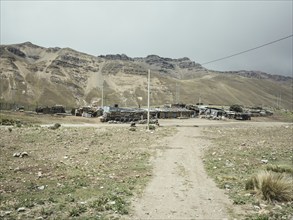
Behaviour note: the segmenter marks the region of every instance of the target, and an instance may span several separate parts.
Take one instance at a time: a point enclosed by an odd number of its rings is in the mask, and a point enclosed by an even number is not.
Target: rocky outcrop
[[[24,58],[26,57],[26,54],[22,52],[22,51],[17,48],[13,47],[7,47],[7,50],[17,56]]]
[[[62,55],[58,58],[62,61],[69,63],[73,65],[79,66],[83,66],[87,64],[88,62],[87,60],[79,58],[80,57],[70,55],[68,54],[64,55]]]
[[[287,76],[275,75],[274,75],[259,71],[250,71],[242,70],[240,71],[228,71],[220,72],[218,73],[227,74],[227,73],[230,74],[237,75],[249,78],[262,79],[268,79],[276,81],[292,81],[292,77]]]
[[[118,72],[122,72],[123,70],[123,64],[115,62],[108,62],[110,63],[106,63],[103,67],[101,71],[102,73],[106,75],[108,74],[112,75],[116,75]]]
[[[133,61],[133,59],[124,54],[118,54],[114,55],[108,54],[110,55],[101,55],[97,57],[102,58],[103,58],[107,60],[114,60],[129,61]]]
[[[175,69],[175,65],[173,63],[172,65],[172,60],[173,59],[160,57],[156,55],[150,55],[145,58],[145,62],[150,65],[155,65],[161,68],[166,69]]]
[[[157,66],[161,68],[159,71],[162,72],[168,72],[168,68],[170,70],[174,70],[177,68],[175,67],[182,69],[195,70],[204,69],[201,65],[192,61],[188,58],[187,57],[176,59],[166,58],[155,55],[150,55],[145,58],[139,58],[140,62],[145,62],[149,64],[149,65],[153,65]]]
[[[46,51],[50,53],[54,53],[57,52],[61,50],[61,48],[57,47],[53,47],[55,48],[47,48]]]
[[[189,70],[194,69],[202,69],[202,66],[199,64],[194,63],[196,62],[190,61],[182,61],[184,62],[179,62],[178,66],[183,69],[191,69]]]

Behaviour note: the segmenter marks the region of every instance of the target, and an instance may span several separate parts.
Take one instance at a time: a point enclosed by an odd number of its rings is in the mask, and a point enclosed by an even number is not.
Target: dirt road
[[[135,212],[131,218],[136,219],[220,219],[229,218],[233,215],[232,210],[232,203],[224,193],[224,191],[217,188],[214,182],[207,175],[204,170],[203,163],[201,157],[201,149],[208,146],[208,142],[200,138],[200,128],[196,127],[178,127],[179,132],[174,136],[168,139],[163,150],[159,150],[158,154],[154,161],[154,169],[153,173],[154,177],[147,187],[142,197],[133,202],[133,208]]]

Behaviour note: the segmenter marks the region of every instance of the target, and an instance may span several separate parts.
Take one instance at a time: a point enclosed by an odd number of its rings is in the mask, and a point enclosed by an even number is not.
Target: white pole
[[[148,106],[147,121],[147,128],[149,131],[150,116],[150,68],[148,71],[148,104],[147,102]]]
[[[104,98],[104,93],[103,95],[104,91],[103,92],[104,88],[104,81],[103,79],[102,86],[102,101],[101,104],[103,109],[104,105],[103,101],[105,100],[103,100]]]

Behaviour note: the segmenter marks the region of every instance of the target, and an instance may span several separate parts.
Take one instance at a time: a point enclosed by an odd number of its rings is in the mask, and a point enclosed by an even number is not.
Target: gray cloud
[[[19,43],[27,41],[46,47],[68,47],[94,55],[123,53],[133,57],[155,54],[162,56],[176,58],[186,56],[197,62],[202,63],[242,51],[292,34],[292,1],[157,1],[65,1],[1,1],[1,44]],[[266,47],[225,60],[210,64],[204,67],[217,70],[238,70],[242,69],[263,71],[274,74],[292,75],[292,38]]]

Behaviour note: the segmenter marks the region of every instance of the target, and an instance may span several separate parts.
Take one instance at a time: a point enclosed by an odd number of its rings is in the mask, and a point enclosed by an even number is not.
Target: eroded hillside
[[[151,69],[151,105],[160,105],[174,102],[195,103],[199,101],[209,104],[227,105],[231,104],[254,105],[261,105],[275,107],[277,102],[283,108],[292,109],[292,78],[267,74],[254,71],[218,72],[208,70],[188,58],[173,59],[160,57],[156,55],[150,55],[145,58],[131,58],[125,55],[92,56],[67,48],[46,48],[34,45],[30,41],[22,44],[0,45],[0,72],[1,76],[0,89],[0,102],[37,105],[48,105],[61,104],[67,106],[74,106],[87,105],[95,101],[101,105],[102,87],[104,92],[104,105],[112,105],[116,103],[122,106],[146,106],[147,86],[147,70]]]

